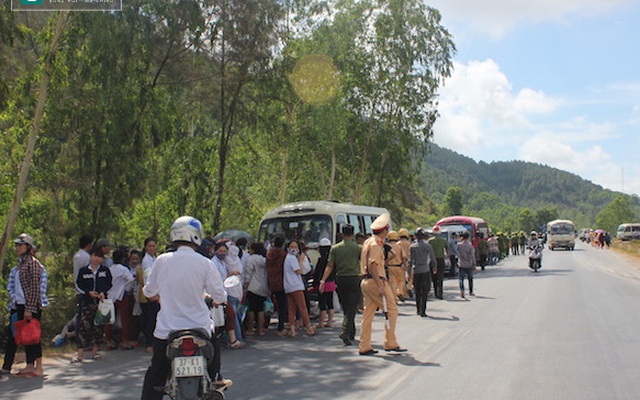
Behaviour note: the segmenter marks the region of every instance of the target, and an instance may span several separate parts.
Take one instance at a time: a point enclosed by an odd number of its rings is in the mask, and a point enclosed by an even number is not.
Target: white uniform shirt
[[[109,268],[112,276],[112,286],[108,293],[108,298],[109,298],[115,301],[119,301],[123,298],[125,291],[131,289],[131,285],[134,280],[133,276],[129,269],[125,266],[121,264],[114,264]]]
[[[238,255],[239,253],[239,248],[232,244],[228,246],[229,250],[225,262],[227,269],[227,275],[237,274],[240,279],[240,284],[233,287],[227,288],[228,295],[237,299],[241,300],[243,296],[243,283],[242,278],[243,266],[241,261]]]
[[[158,258],[148,253],[145,253],[141,261],[140,265],[144,274],[144,280],[145,284],[148,282],[149,276],[153,268],[155,261]]]
[[[291,254],[287,254],[284,263],[284,289],[285,293],[291,293],[295,291],[304,290],[304,284],[301,276],[295,272],[300,268],[300,264],[297,256]]]
[[[226,302],[227,295],[224,289],[221,277],[211,261],[188,246],[181,246],[174,252],[166,253],[158,257],[155,262],[147,284],[143,288],[144,296],[151,297],[159,294],[161,307],[158,314],[154,336],[159,339],[166,339],[171,331],[183,329],[201,328],[210,333],[214,329],[209,310],[204,301],[204,296],[207,292],[212,298],[214,302],[219,304]]]

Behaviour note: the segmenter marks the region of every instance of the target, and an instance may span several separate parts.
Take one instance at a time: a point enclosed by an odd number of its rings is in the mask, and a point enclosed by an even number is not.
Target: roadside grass
[[[621,241],[616,239],[612,242],[611,247],[615,250],[621,253],[632,257],[637,260],[640,260],[640,240]]]

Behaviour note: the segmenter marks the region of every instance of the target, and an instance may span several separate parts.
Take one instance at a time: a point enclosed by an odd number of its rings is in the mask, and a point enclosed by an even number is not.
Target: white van
[[[640,223],[625,223],[619,225],[617,229],[616,236],[619,239],[625,241],[625,240],[640,239]]]

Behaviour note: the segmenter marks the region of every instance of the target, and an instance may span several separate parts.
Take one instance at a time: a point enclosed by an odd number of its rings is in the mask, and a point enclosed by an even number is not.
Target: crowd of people
[[[346,224],[341,227],[341,240],[333,246],[328,237],[319,238],[319,258],[312,263],[306,243],[275,236],[269,243],[247,242],[246,238],[217,240],[207,236],[185,244],[205,259],[220,282],[235,276],[238,284],[225,286],[223,300],[217,299],[216,304],[224,303],[224,321],[212,335],[212,339],[223,337],[229,349],[243,349],[247,336],[268,334],[272,315],[277,318],[275,334],[293,338],[301,332],[312,337],[317,329],[332,328],[335,314],[334,295],[336,291],[343,316],[339,337],[345,346],[351,346],[356,336],[356,313],[362,312],[358,352],[362,356],[377,354],[371,344],[371,325],[378,309],[385,312],[384,350],[398,352],[407,351],[399,345],[395,332],[399,304],[415,297],[416,315],[427,317],[427,301],[431,292],[434,299],[442,299],[445,273],[450,277],[458,276],[461,297],[474,295],[473,275],[477,265],[483,268],[508,255],[521,253],[519,236],[491,235],[474,249],[468,232],[454,233],[444,240],[437,225],[431,232],[418,227],[412,235],[407,229],[390,230],[390,216],[384,213],[370,225],[372,235],[356,233],[353,226]],[[77,310],[54,341],[57,346],[66,340],[75,340],[77,354],[70,362],[77,365],[87,359],[101,359],[100,350],[129,350],[142,346],[156,358],[159,332],[167,329],[167,313],[177,312],[161,294],[157,282],[158,243],[153,237],[146,238],[141,249],[120,247],[112,251],[113,244],[105,238],[97,239],[84,235],[79,238],[79,248],[73,258],[74,283],[77,294]],[[8,285],[11,321],[38,319],[47,303],[46,293],[47,277],[45,268],[35,257],[34,239],[25,233],[14,239],[19,262],[11,271]],[[16,373],[25,376],[43,375],[41,344],[26,346],[27,366]],[[101,303],[112,302],[118,321],[97,322]],[[17,346],[11,335],[1,373],[10,374]],[[317,324],[312,325],[310,315],[310,288],[318,292],[319,316]],[[164,253],[169,254],[185,246],[182,240],[172,240]],[[215,372],[217,381],[226,382],[220,375],[219,366]],[[165,336],[160,347],[167,345]]]

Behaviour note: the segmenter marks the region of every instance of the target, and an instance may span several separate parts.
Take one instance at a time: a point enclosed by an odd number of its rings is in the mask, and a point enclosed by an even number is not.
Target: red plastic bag
[[[25,319],[14,322],[15,332],[15,341],[17,345],[26,345],[24,346],[39,344],[41,337],[41,328],[40,321],[34,318],[33,317],[30,321],[24,320]]]

